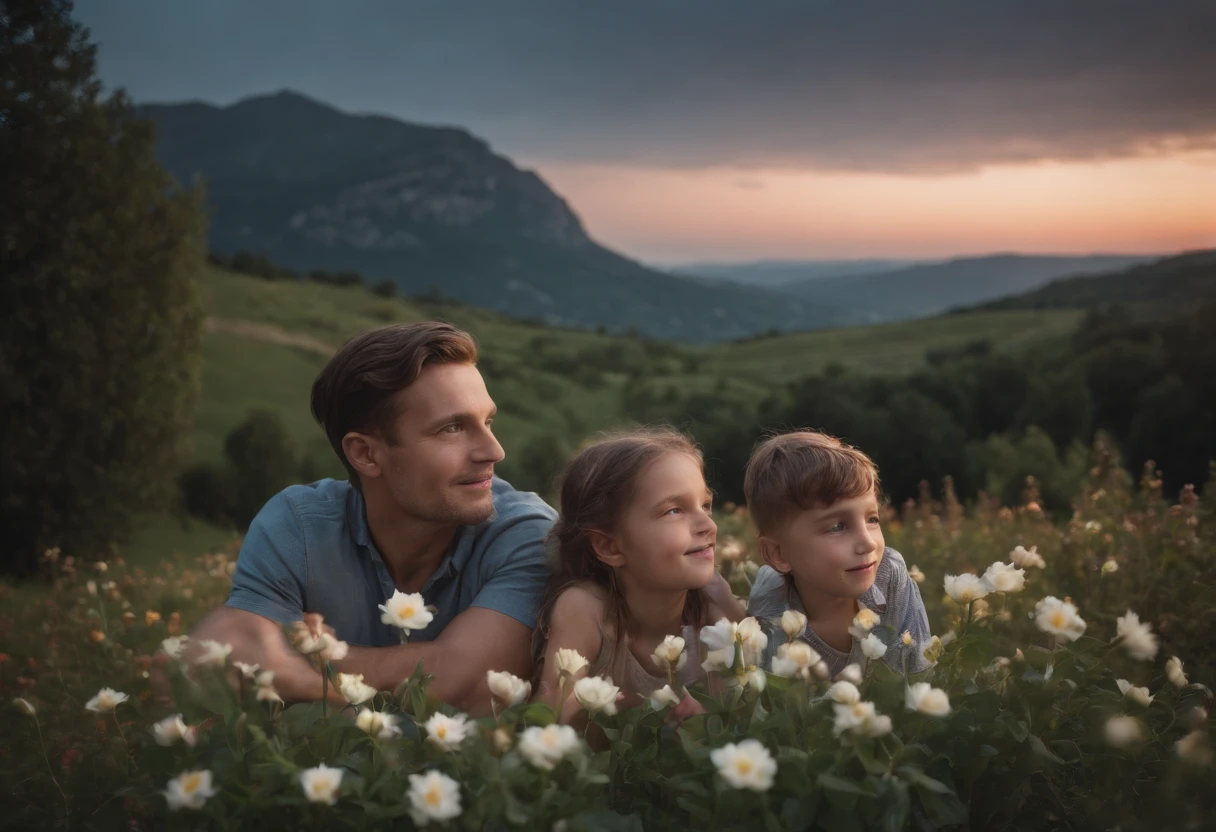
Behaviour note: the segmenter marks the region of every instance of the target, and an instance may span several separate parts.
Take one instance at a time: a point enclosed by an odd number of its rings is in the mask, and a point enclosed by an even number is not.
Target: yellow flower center
[[[736,769],[738,774],[743,775],[748,775],[753,769],[752,763],[746,759],[738,759],[736,762]]]
[[[425,792],[424,799],[425,803],[432,807],[438,807],[442,801],[442,796],[437,785],[433,785]]]
[[[406,606],[401,609],[399,617],[403,619],[412,617],[415,615],[415,611],[414,607],[410,606]]]
[[[441,725],[437,727],[436,736],[440,739],[445,739],[447,735],[447,729],[445,725]]]
[[[1067,617],[1063,610],[1058,610],[1052,614],[1050,622],[1055,629],[1063,629],[1067,622]]]
[[[182,778],[181,783],[181,791],[185,794],[191,794],[197,791],[202,786],[202,778],[201,773],[193,772]]]

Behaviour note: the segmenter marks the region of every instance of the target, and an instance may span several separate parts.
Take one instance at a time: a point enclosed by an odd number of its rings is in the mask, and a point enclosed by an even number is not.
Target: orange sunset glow
[[[933,257],[1011,250],[1044,253],[1084,253],[1096,251],[1155,253],[1216,246],[1216,152],[1102,161],[1008,165],[949,175],[903,175],[783,169],[668,169],[528,161],[580,214],[593,236],[635,257],[657,263],[758,258]]]

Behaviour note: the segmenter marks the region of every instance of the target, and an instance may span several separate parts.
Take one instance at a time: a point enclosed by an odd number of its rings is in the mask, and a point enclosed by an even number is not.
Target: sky
[[[1162,253],[1216,245],[1216,14],[1209,0],[949,0],[577,0],[179,0],[76,0],[76,15],[98,40],[100,76],[109,87],[124,87],[139,103],[199,99],[223,106],[252,95],[290,88],[349,112],[375,112],[415,122],[464,126],[522,166],[534,169],[568,201],[595,238],[633,257],[657,264],[761,259],[932,258],[997,251]]]

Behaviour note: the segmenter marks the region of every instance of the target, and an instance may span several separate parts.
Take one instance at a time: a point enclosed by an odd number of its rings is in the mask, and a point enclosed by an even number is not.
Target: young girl
[[[560,515],[549,536],[556,563],[539,612],[533,647],[536,698],[558,708],[560,695],[555,657],[559,649],[574,649],[591,662],[582,675],[610,677],[623,693],[617,707],[631,707],[669,683],[664,672],[651,656],[668,635],[685,638],[687,658],[680,678],[685,685],[702,677],[698,635],[700,628],[724,617],[739,620],[745,613],[714,566],[717,527],[711,516],[712,498],[704,479],[701,453],[685,436],[671,429],[645,429],[620,434],[595,442],[580,452],[566,466],[560,478]],[[580,717],[580,705],[569,695],[558,718],[564,723]],[[676,708],[676,717],[698,710],[690,696]]]

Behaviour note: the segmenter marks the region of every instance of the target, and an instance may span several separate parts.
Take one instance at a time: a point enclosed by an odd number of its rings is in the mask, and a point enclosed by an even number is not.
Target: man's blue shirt
[[[400,630],[381,622],[378,606],[393,594],[395,585],[369,533],[362,495],[349,482],[327,479],[307,485],[290,486],[269,500],[254,519],[243,541],[227,605],[288,625],[307,612],[320,613],[341,639],[360,646],[384,646],[400,643]],[[532,628],[548,574],[543,543],[557,513],[534,493],[518,491],[497,477],[492,485],[495,514],[487,523],[459,528],[443,561],[421,590],[426,603],[439,609],[428,628],[411,634],[411,640],[433,640],[457,615],[470,607],[491,608]]]

